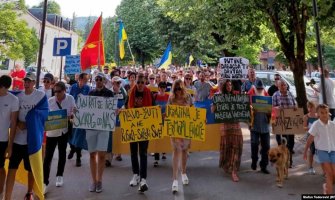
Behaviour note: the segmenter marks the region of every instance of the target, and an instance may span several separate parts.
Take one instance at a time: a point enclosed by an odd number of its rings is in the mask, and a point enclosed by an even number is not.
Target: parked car
[[[289,87],[289,91],[295,96],[293,97],[297,97],[296,88],[294,80],[293,72],[289,71],[256,71],[256,77],[262,80],[263,83],[266,89],[267,89],[272,85],[274,84],[274,75],[278,73],[282,78],[287,83]],[[307,98],[308,100],[313,102],[318,103],[318,94],[310,87],[305,84],[310,82],[310,79],[305,76],[304,75],[304,80],[306,91]]]
[[[319,83],[320,81],[321,75],[320,77],[320,72],[316,72],[312,73],[311,79],[314,79],[316,83]],[[335,73],[333,72],[329,72],[329,78],[335,82]]]

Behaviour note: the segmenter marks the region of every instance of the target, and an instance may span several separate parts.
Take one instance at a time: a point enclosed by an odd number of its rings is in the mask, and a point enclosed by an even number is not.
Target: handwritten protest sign
[[[273,125],[273,133],[276,134],[305,134],[306,131],[304,130],[303,125],[303,118],[304,114],[302,108],[298,108],[298,109],[294,111],[293,109],[283,109],[279,110],[278,116],[276,117],[274,122]]]
[[[47,121],[45,123],[45,131],[57,130],[60,129],[67,128],[68,124],[67,114],[67,110],[65,109],[61,109],[63,110],[51,111],[49,112]]]
[[[205,141],[206,121],[206,109],[197,108],[186,106],[168,105],[166,111],[166,116],[164,120],[163,135],[165,136],[190,139],[201,141]]]
[[[73,124],[74,128],[90,129],[97,130],[110,131],[114,131],[115,127],[116,119],[116,112],[118,100],[117,98],[110,98],[94,96],[90,96],[78,95],[78,98],[76,104],[77,109],[74,113],[74,122]]]
[[[270,96],[252,96],[252,105],[255,111],[259,112],[270,113],[271,113],[272,109],[272,97]]]
[[[147,107],[128,109],[124,110],[120,113],[121,133],[121,142],[124,143],[135,142],[139,141],[159,139],[162,138],[162,118],[161,109],[157,106],[153,106],[151,107]]]
[[[214,120],[219,123],[230,122],[249,122],[250,120],[250,97],[247,95],[232,95],[216,94],[213,98],[213,102],[216,108],[214,114]]]
[[[220,58],[221,73],[221,77],[227,79],[247,79],[248,70],[249,60],[241,57],[222,57],[224,58]]]
[[[159,90],[159,88],[154,86],[147,86],[150,90],[152,92],[158,92]],[[186,88],[186,90],[189,94],[194,95],[195,93],[195,91],[191,89]],[[170,92],[165,92],[168,94],[170,94]]]
[[[81,72],[80,63],[80,56],[78,55],[69,55],[71,56],[66,56],[65,64],[64,69],[64,73],[67,74],[74,74],[79,73]]]

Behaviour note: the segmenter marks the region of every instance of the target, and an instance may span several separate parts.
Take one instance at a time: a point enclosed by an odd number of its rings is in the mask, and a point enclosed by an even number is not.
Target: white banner
[[[94,96],[89,96],[79,95],[76,104],[76,109],[77,109],[74,113],[74,120],[73,127],[75,128],[88,129],[108,131],[114,131],[116,124],[116,114],[118,99],[116,98],[110,98]]]
[[[227,79],[247,79],[248,71],[249,60],[241,57],[222,57],[224,58],[220,58],[221,76],[222,78]]]

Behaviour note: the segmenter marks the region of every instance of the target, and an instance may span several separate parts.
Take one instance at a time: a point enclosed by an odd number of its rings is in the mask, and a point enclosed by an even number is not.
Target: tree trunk
[[[141,53],[141,60],[142,68],[145,69],[145,60],[144,56],[145,56],[142,50]]]
[[[293,61],[290,61],[291,65],[294,65],[294,67],[292,67],[293,74],[295,82],[297,97],[296,99],[298,104],[298,107],[302,107],[304,109],[304,113],[307,113],[307,99],[305,86],[304,79],[304,70],[306,67],[306,63],[304,59],[298,59],[298,58]]]

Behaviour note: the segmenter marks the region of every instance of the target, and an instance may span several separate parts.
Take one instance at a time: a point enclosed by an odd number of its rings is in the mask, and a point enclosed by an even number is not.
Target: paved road
[[[316,194],[322,192],[321,187],[323,179],[321,173],[321,169],[317,167],[317,175],[306,175],[307,166],[303,160],[301,154],[303,146],[300,142],[296,145],[294,159],[294,168],[289,170],[289,180],[285,181],[283,189],[277,188],[275,184],[275,168],[269,165],[270,175],[266,175],[250,169],[250,142],[249,131],[243,128],[244,142],[244,152],[242,158],[240,173],[240,182],[236,183],[232,182],[230,176],[224,173],[222,169],[218,168],[219,152],[194,152],[190,154],[188,166],[188,175],[190,180],[190,184],[181,188],[181,180],[179,180],[180,191],[176,196],[171,193],[172,178],[171,155],[168,153],[166,161],[161,161],[158,168],[153,168],[153,157],[148,157],[148,180],[149,190],[144,194],[139,194],[136,188],[129,187],[128,184],[132,174],[131,170],[130,157],[123,154],[123,162],[113,161],[112,167],[105,170],[103,183],[104,191],[98,194],[89,192],[88,188],[90,180],[88,152],[83,153],[83,167],[75,167],[75,160],[68,160],[66,166],[64,180],[64,186],[59,188],[54,185],[55,181],[55,172],[57,161],[57,154],[53,162],[51,173],[49,192],[45,199],[60,200],[67,200],[82,199],[91,200],[95,199],[99,200],[106,199],[119,200],[123,199],[136,200],[170,200],[174,199],[187,200],[232,200],[237,199],[256,200],[260,199],[283,200],[292,200],[301,199],[301,194],[305,193]],[[16,184],[13,199],[22,199],[26,190],[24,186]],[[276,146],[274,136],[271,136],[271,146]]]

